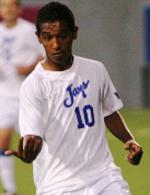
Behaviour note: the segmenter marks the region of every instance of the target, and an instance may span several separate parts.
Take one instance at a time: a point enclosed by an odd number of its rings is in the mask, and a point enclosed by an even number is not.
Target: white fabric
[[[36,61],[37,57],[41,56],[42,54],[42,49],[41,49],[35,34],[35,26],[31,23],[20,18],[19,18],[15,27],[11,28],[10,29],[6,27],[4,22],[0,22],[0,97],[18,97],[19,93],[20,83],[24,80],[24,76],[21,76],[17,73],[16,68],[18,66],[26,66],[30,65]]]
[[[52,194],[48,192],[49,193],[40,193],[36,195],[131,195],[130,191],[129,190],[128,184],[124,181],[122,177],[118,171],[112,171],[112,173],[100,179],[100,180],[93,184],[83,189],[77,190],[78,191],[66,192],[61,193],[63,192],[52,193]]]
[[[129,190],[128,184],[127,183],[123,181],[118,181],[120,182],[114,182],[110,185],[108,187],[104,192],[103,195],[117,195],[115,194],[124,195],[131,195],[131,194]],[[102,194],[97,194],[100,195]]]
[[[12,156],[7,157],[5,156],[0,156],[0,175],[3,187],[7,192],[14,193],[16,192],[16,189],[14,179],[14,160]]]
[[[2,130],[6,128],[14,128],[18,122],[18,118],[19,106],[19,98],[9,98],[11,97],[7,98],[1,97],[0,100],[0,130]]]
[[[46,142],[41,153],[35,161],[34,164],[34,175],[37,191],[37,195],[44,195],[44,193],[54,194],[78,190],[88,186],[104,177],[113,171],[118,169],[114,164],[112,156],[109,150],[105,136],[104,116],[112,113],[119,109],[123,106],[122,102],[118,95],[116,95],[116,90],[111,81],[107,72],[102,63],[92,60],[74,56],[73,64],[71,68],[65,71],[45,71],[40,63],[39,63],[36,68],[24,82],[21,88],[19,121],[20,125],[21,135],[24,136],[28,134],[40,135]]]

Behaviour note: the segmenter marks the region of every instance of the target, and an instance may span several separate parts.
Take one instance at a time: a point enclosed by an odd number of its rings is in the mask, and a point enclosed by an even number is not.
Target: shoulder
[[[32,72],[32,73],[29,74],[23,82],[21,86],[20,93],[22,94],[27,93],[32,94],[36,96],[39,96],[39,91],[41,94],[41,90],[42,86],[41,86],[43,78],[41,72],[40,67],[41,69],[40,64],[41,63],[39,63]]]
[[[76,60],[78,63],[82,63],[87,65],[89,65],[87,64],[96,66],[100,67],[104,66],[103,63],[97,60],[92,59],[79,56],[75,56]]]
[[[84,66],[86,68],[97,71],[100,72],[98,71],[102,72],[106,69],[105,68],[104,64],[100,61],[96,60],[83,57],[77,56],[75,56],[75,59],[77,63],[81,66]]]
[[[34,31],[35,31],[35,25],[32,23],[28,21],[21,18],[19,18],[18,21],[18,27],[22,28],[23,30]]]

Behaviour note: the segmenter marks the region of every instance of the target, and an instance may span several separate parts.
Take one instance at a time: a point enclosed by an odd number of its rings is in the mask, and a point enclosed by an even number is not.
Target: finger
[[[128,142],[129,143],[125,144],[125,150],[127,150],[131,153],[129,154],[133,154],[130,156],[132,156],[139,152],[141,149],[140,145],[135,142],[130,142],[132,141]]]
[[[5,150],[5,155],[9,156],[12,155],[16,156],[17,158],[21,159],[21,157],[19,153],[17,151],[13,150],[7,150],[6,152]]]
[[[130,143],[125,144],[124,148],[126,149],[124,150],[131,150],[132,146],[133,148],[133,143],[129,142]]]
[[[23,137],[21,137],[19,141],[18,150],[19,154],[22,154],[23,152]]]
[[[10,156],[8,155],[13,155],[25,162],[28,163],[32,162],[33,157],[32,159],[31,157],[29,158],[30,157],[26,158],[23,150],[23,139],[22,137],[19,141],[18,151],[12,150],[7,150],[5,151],[5,155]]]
[[[129,162],[133,164],[137,164],[139,163],[142,156],[143,151],[142,150],[142,149],[139,144],[138,144],[134,141],[130,140],[132,141],[127,142],[125,145],[125,149],[129,151],[129,152],[126,157],[126,158]]]
[[[42,144],[43,142],[41,137],[37,136],[29,135],[31,136],[26,137],[24,140],[24,151],[26,152],[31,151],[29,152],[33,152],[41,150]]]
[[[137,161],[140,160],[143,154],[143,151],[142,150],[137,153],[131,156],[131,160],[133,161]]]
[[[24,137],[23,138],[23,151],[26,151],[28,147],[29,138],[30,137],[26,136]]]
[[[130,149],[133,145],[137,146],[141,147],[140,146],[136,141],[132,139],[132,140],[127,141],[124,145],[124,147],[126,150]]]
[[[132,158],[137,155],[138,155],[138,152],[139,154],[142,149],[142,148],[138,146],[134,146],[130,149],[130,153],[133,155],[131,156]]]
[[[29,158],[21,156],[20,158],[23,162],[30,163],[34,160],[31,158]]]
[[[21,139],[19,145],[19,151],[20,151],[19,155],[22,161],[23,160],[25,162],[29,162],[29,163],[33,161],[41,150],[43,141],[41,137],[33,135],[27,135]]]
[[[32,138],[28,144],[29,147],[27,148],[30,149],[26,151],[26,157],[30,159],[33,159],[34,160],[41,150],[43,143],[42,139],[40,138],[42,137],[39,137],[35,136],[37,137],[32,137]]]
[[[129,156],[131,155],[129,155],[128,154],[127,159],[131,164],[138,165],[139,164],[143,154],[143,151],[142,150],[140,151],[134,155]]]
[[[26,150],[28,152],[29,151],[33,151],[34,149],[34,145],[37,139],[37,136],[29,135],[27,136],[25,136],[23,140],[23,149],[26,153]]]
[[[37,153],[39,153],[41,150],[43,143],[43,139],[42,141],[41,137],[39,137],[36,139],[36,143],[35,141],[33,151]]]
[[[24,137],[23,142],[23,149],[22,160],[26,162],[30,162],[34,160],[35,159],[37,155],[34,151],[35,146],[34,146],[36,142],[37,136],[36,137],[32,135],[28,135]]]
[[[15,155],[16,157],[17,151],[13,150],[7,150],[3,153],[6,155]]]
[[[135,150],[130,150],[128,154],[127,155],[128,160],[129,159],[133,159],[137,157],[135,156],[138,156],[141,151],[141,149],[139,148]]]
[[[32,148],[34,144],[32,138],[32,136],[30,135],[28,135],[24,137],[23,140],[23,151],[22,155],[23,159],[30,160],[32,157]]]

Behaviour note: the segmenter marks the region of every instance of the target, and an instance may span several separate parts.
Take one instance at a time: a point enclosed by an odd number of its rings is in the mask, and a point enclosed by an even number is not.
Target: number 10
[[[78,128],[81,129],[79,128],[84,128],[85,126],[86,125],[90,127],[94,126],[95,122],[94,117],[93,107],[90,105],[86,105],[83,107],[83,111],[84,123],[83,121],[79,107],[76,107],[75,110],[76,116],[78,123]]]

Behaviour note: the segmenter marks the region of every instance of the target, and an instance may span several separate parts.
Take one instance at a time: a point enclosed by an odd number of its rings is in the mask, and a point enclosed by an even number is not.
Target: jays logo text
[[[73,84],[70,84],[67,88],[66,90],[68,94],[68,96],[64,101],[65,108],[66,107],[70,107],[72,106],[74,102],[76,97],[81,94],[83,98],[86,98],[87,94],[86,96],[86,92],[85,92],[88,86],[90,81],[88,79],[87,81],[83,81],[79,86],[75,87],[74,88]]]

